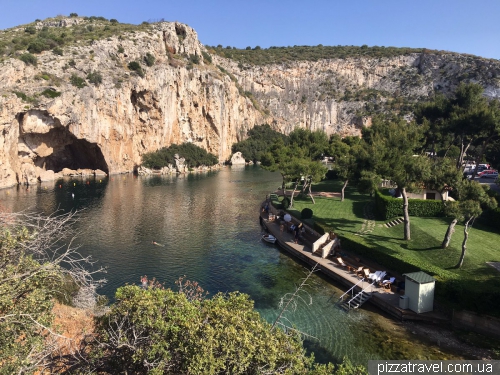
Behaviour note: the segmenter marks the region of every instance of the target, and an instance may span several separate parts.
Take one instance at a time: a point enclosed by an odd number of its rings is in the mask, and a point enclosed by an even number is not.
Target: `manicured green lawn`
[[[485,263],[493,261],[500,262],[500,234],[492,229],[475,223],[469,233],[467,252],[463,266],[459,269],[455,268],[460,256],[463,237],[463,225],[457,225],[448,249],[440,249],[449,221],[445,218],[429,218],[411,217],[411,241],[403,241],[403,223],[387,229],[384,225],[387,221],[373,220],[374,208],[371,197],[359,194],[354,188],[348,187],[346,191],[346,199],[342,202],[337,198],[315,198],[317,204],[313,204],[310,198],[297,199],[290,212],[299,218],[301,209],[307,207],[313,210],[313,219],[327,231],[333,230],[345,239],[343,248],[378,263],[397,274],[422,270],[434,276],[438,281],[436,293],[444,303],[452,307],[465,307],[469,309],[476,307],[480,311],[486,309],[488,313],[494,313],[491,309],[497,306],[496,314],[500,314],[500,272]],[[313,191],[341,191],[341,181],[326,181],[313,186]]]

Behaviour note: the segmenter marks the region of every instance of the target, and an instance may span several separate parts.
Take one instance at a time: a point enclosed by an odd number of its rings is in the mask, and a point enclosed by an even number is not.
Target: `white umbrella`
[[[290,214],[285,214],[283,219],[284,219],[285,222],[290,222],[291,220],[292,219]]]

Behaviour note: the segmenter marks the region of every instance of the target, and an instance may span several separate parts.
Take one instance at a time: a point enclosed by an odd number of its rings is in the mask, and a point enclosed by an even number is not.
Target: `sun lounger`
[[[359,278],[364,279],[362,278],[367,279],[370,274],[370,270],[367,268],[363,268],[361,272],[357,274]]]
[[[394,282],[396,278],[394,277],[392,277],[388,280],[383,280],[380,282],[379,283],[380,286],[386,289],[391,289],[391,286]]]
[[[353,268],[352,271],[353,272],[357,275],[362,274],[363,270],[363,266],[358,267],[357,269]]]
[[[385,271],[377,271],[374,273],[369,274],[368,279],[372,280],[374,282],[372,283],[377,283],[383,279],[385,277],[386,273]]]
[[[339,266],[346,268],[348,267],[346,263],[345,263],[341,257],[337,257],[336,259]]]

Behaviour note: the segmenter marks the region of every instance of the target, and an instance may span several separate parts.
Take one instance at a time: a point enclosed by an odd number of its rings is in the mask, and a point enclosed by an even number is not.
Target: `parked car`
[[[484,164],[480,164],[477,168],[478,173],[481,172],[486,171],[484,170],[489,170],[489,165]]]
[[[498,171],[494,170],[485,170],[477,175],[482,178],[495,178],[495,180],[498,176]]]

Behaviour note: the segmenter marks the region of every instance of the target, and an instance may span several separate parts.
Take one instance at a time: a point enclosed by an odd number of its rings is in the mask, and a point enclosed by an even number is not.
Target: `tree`
[[[313,160],[320,160],[326,153],[329,147],[329,141],[327,135],[322,131],[311,131],[307,129],[299,128],[295,128],[289,135],[289,142],[291,145],[295,145],[300,148],[304,151],[304,155],[308,157]]]
[[[302,144],[299,142],[291,142],[287,146],[282,138],[278,138],[270,150],[262,155],[261,162],[261,166],[265,169],[271,171],[280,171],[283,180],[282,185],[283,193],[286,197],[286,186],[287,182],[295,181],[292,194],[290,207],[293,205],[293,197],[300,182],[304,180],[303,191],[309,188],[309,194],[314,204],[314,199],[311,192],[311,184],[321,180],[324,176],[326,172],[326,168],[319,162],[311,159],[308,155],[312,153],[306,145],[312,145],[306,142]]]
[[[359,138],[349,137],[342,139],[337,135],[332,135],[330,139],[330,144],[328,154],[334,158],[334,169],[337,173],[337,174],[344,182],[341,192],[341,201],[344,201],[345,188],[346,188],[349,182],[354,176],[357,173],[360,166],[360,159],[359,157],[362,153],[364,149]]]
[[[64,291],[73,288],[80,291],[80,296],[87,295],[95,305],[96,298],[95,289],[103,280],[93,280],[94,273],[91,269],[91,259],[80,255],[73,244],[75,233],[71,226],[75,220],[75,213],[46,217],[41,215],[25,213],[11,214],[0,212],[0,221],[2,228],[0,235],[0,349],[0,362],[3,373],[28,373],[36,370],[41,373],[52,364],[59,360],[57,350],[61,345],[68,344],[70,340],[56,333],[53,323],[52,307],[55,299],[63,300],[68,304],[73,296]]]
[[[494,99],[490,100],[483,95],[483,87],[477,84],[461,84],[457,89],[454,96],[447,99],[442,96],[437,96],[431,101],[420,105],[415,114],[418,122],[423,124],[426,129],[427,146],[435,157],[436,143],[442,149],[449,150],[454,143],[458,143],[459,151],[456,163],[456,169],[462,170],[466,155],[470,150],[474,149],[476,165],[480,163],[490,143],[499,137],[500,129],[500,106],[498,100]]]
[[[424,154],[422,154],[423,136],[423,129],[414,123],[408,123],[403,119],[396,119],[386,122],[377,119],[369,130],[365,130],[363,136],[368,144],[368,152],[371,162],[371,170],[377,174],[382,178],[390,180],[396,184],[402,195],[403,199],[404,225],[404,240],[411,240],[410,227],[410,220],[408,210],[408,201],[407,190],[417,190],[422,188],[425,181],[429,180],[430,172],[430,167],[429,158]]]
[[[486,209],[493,209],[497,207],[497,202],[494,198],[489,196],[485,191],[490,187],[484,187],[476,181],[465,179],[458,187],[457,185],[459,202],[449,202],[446,207],[446,213],[453,218],[447,230],[442,246],[444,249],[448,245],[454,230],[455,224],[459,221],[464,221],[464,239],[462,243],[462,250],[461,255],[456,267],[459,268],[461,267],[465,258],[467,241],[469,236],[469,230],[472,226],[476,218]]]
[[[281,330],[272,330],[270,324],[264,321],[253,308],[253,303],[246,295],[235,292],[228,295],[220,293],[209,299],[199,299],[189,300],[186,294],[172,291],[157,285],[144,289],[137,286],[127,286],[119,288],[116,293],[116,302],[111,308],[110,313],[96,320],[96,339],[91,346],[96,360],[93,367],[99,372],[104,371],[162,374],[166,372],[180,374],[244,374],[265,372],[270,374],[300,372],[305,370],[311,361],[305,354],[298,334],[288,335]]]
[[[248,161],[256,162],[261,160],[261,155],[269,150],[276,140],[281,139],[285,142],[286,136],[274,130],[268,124],[258,125],[247,131],[247,138],[232,145],[232,153],[241,152],[244,158]]]

